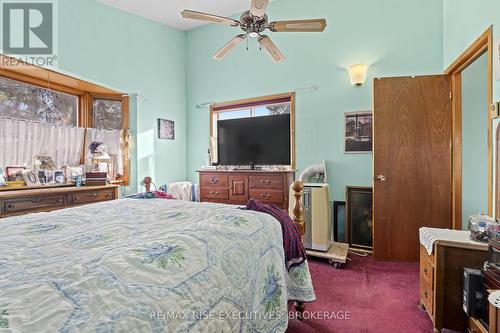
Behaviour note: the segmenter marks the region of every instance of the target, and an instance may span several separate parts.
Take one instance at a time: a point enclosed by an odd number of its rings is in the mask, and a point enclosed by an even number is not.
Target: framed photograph
[[[174,121],[162,119],[158,119],[158,131],[159,139],[163,139],[174,140],[175,138],[175,125]]]
[[[71,180],[71,181],[75,180],[78,176],[83,177],[84,167],[82,166],[67,166],[65,167],[66,175],[66,179]]]
[[[60,170],[56,170],[55,172],[54,170],[54,177],[55,183],[59,184],[63,184],[65,182],[64,171]]]
[[[372,153],[373,131],[373,114],[369,111],[364,111],[362,112],[353,112],[345,114],[345,153]]]
[[[33,167],[38,170],[38,169],[43,170],[55,170],[56,166],[51,156],[42,155],[38,155],[33,157]]]
[[[37,171],[33,170],[25,170],[22,172],[23,176],[23,177],[27,187],[33,187],[40,186],[40,182],[38,176]]]
[[[45,174],[46,184],[54,184],[55,182],[55,177],[54,179],[55,172],[53,171],[45,171]]]
[[[5,171],[6,173],[6,177],[8,181],[24,181],[23,174],[22,174],[26,167],[22,166],[8,166],[10,167],[6,167]]]
[[[46,184],[47,182],[46,171],[42,170],[38,170],[38,179],[40,184]]]

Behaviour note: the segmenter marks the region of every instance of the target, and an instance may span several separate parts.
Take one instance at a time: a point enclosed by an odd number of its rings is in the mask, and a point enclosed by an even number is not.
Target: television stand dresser
[[[14,190],[4,190],[0,191],[0,219],[9,216],[22,215],[37,212],[45,212],[92,203],[119,199],[119,185],[107,185],[105,186],[59,187],[30,189]]]
[[[253,198],[268,204],[273,204],[283,209],[288,211],[289,199],[289,188],[295,178],[295,171],[239,170],[230,171],[226,170],[199,170],[200,198],[200,202],[209,202],[239,205],[245,205],[249,199]]]

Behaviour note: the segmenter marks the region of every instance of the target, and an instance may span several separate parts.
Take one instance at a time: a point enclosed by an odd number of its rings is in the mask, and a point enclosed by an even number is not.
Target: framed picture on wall
[[[371,111],[363,111],[361,112],[353,112],[345,113],[345,153],[372,153],[373,131],[373,115]]]
[[[158,131],[159,139],[175,140],[175,125],[174,121],[162,119],[158,119]]]

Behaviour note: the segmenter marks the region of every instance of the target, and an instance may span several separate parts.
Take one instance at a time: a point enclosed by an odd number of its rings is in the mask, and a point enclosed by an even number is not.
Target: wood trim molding
[[[245,105],[270,101],[287,99],[290,100],[291,108],[290,121],[291,151],[291,168],[295,170],[296,164],[296,114],[295,116],[296,108],[296,92],[290,92],[288,93],[283,93],[266,96],[250,98],[220,103],[214,103],[210,105],[209,127],[210,139],[214,137],[214,131],[213,127],[214,117],[218,118],[220,113],[231,111],[238,110],[238,105]],[[216,110],[218,109],[227,107],[230,106],[236,106],[229,109],[221,110]],[[211,146],[211,142],[209,140],[209,146]]]
[[[491,26],[477,39],[446,69],[444,73],[448,75],[461,72],[483,54],[488,51],[493,34],[493,26]]]
[[[488,53],[488,98],[487,102],[488,108],[485,112],[485,117],[488,117],[488,199],[488,214],[493,215],[493,205],[492,201],[493,195],[493,154],[492,150],[493,142],[491,122],[493,118],[489,110],[489,108],[493,101],[493,27],[491,26],[470,46],[446,69],[444,73],[451,76],[452,82],[451,93],[452,91],[452,160],[453,164],[452,181],[452,216],[454,229],[462,229],[462,73],[465,69],[482,55]]]
[[[52,70],[28,64],[20,60],[0,54],[0,65],[1,75],[15,79],[24,82],[46,87],[48,82],[50,83],[50,87],[56,90],[63,89],[59,91],[70,93],[75,95],[79,95],[85,92],[100,94],[121,94],[114,90],[86,81]]]
[[[295,93],[291,92],[292,93],[287,93],[277,94],[259,97],[256,97],[244,99],[212,104],[210,108],[213,112],[222,112],[232,110],[237,110],[239,105],[244,106],[250,104],[254,104],[276,100],[291,99]],[[217,111],[217,109],[224,109],[230,107],[232,109]]]

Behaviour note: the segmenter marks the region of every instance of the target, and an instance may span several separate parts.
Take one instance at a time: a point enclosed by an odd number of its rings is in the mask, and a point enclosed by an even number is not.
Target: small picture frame
[[[54,170],[54,180],[56,184],[61,184],[65,183],[64,171],[60,170],[56,170],[55,172]]]
[[[175,140],[175,122],[170,120],[162,119],[158,119],[158,135],[159,139]]]
[[[39,182],[38,172],[35,170],[25,170],[22,172],[23,176],[23,177],[27,187],[33,187],[40,186],[40,180]]]
[[[78,176],[83,177],[84,170],[84,166],[80,165],[81,166],[67,166],[65,167],[66,175],[66,179],[69,181],[74,181]]]
[[[55,182],[55,177],[54,179],[55,172],[53,171],[45,171],[46,183],[47,184],[54,184]]]
[[[38,179],[40,184],[42,184],[42,185],[47,183],[46,175],[46,171],[42,170],[38,170]]]
[[[37,155],[33,157],[33,167],[38,170],[55,170],[56,166],[51,156],[43,155]]]
[[[23,171],[26,170],[26,167],[22,166],[7,166],[5,170],[7,181],[23,181]]]
[[[345,153],[372,153],[373,147],[373,115],[371,111],[363,111],[359,112],[353,112],[345,113]]]

